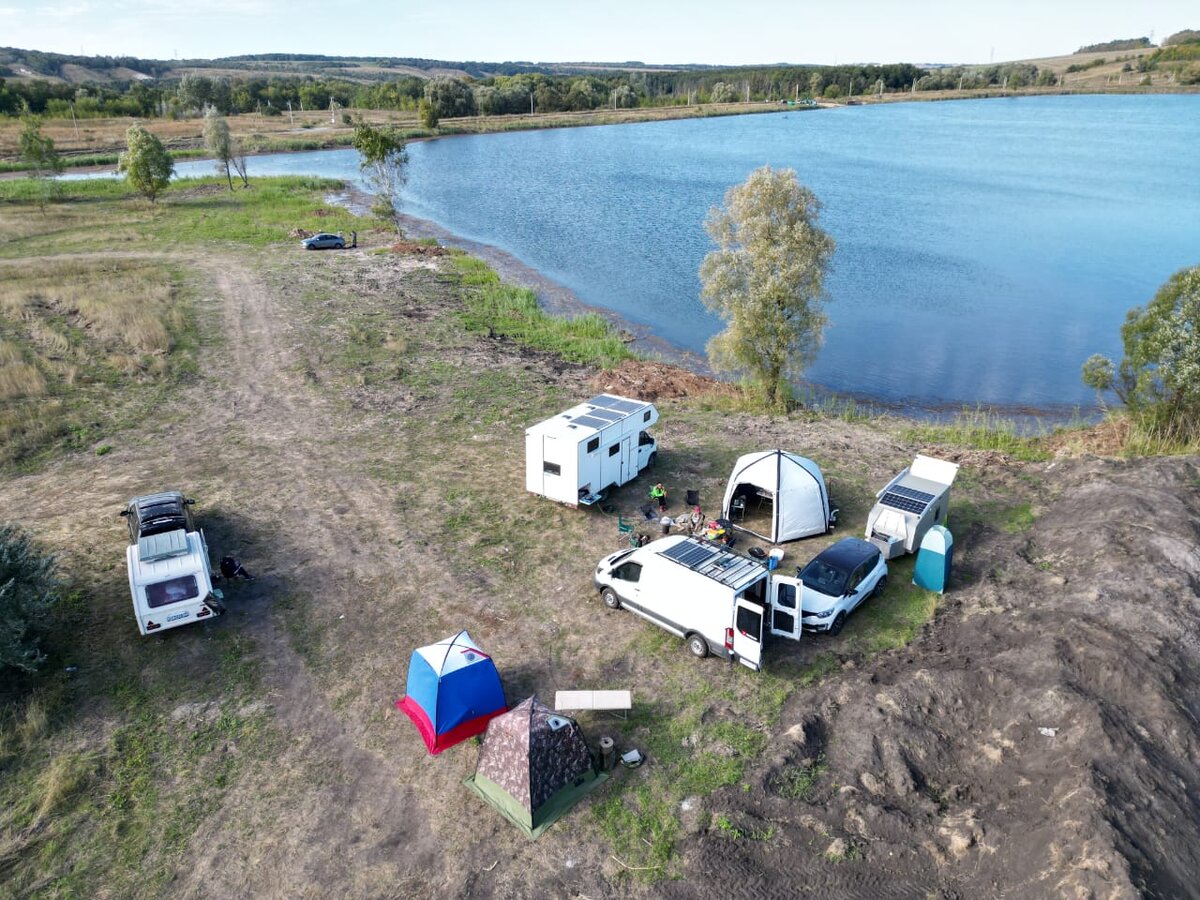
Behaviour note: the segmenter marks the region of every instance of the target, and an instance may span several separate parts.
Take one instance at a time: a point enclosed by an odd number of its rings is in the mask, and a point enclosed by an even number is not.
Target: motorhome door
[[[801,589],[798,578],[783,576],[772,576],[770,583],[770,598],[771,634],[787,637],[796,640],[800,639],[802,627],[802,620],[800,608]]]
[[[739,597],[736,601],[735,618],[733,629],[733,650],[741,663],[757,672],[761,667],[764,610],[762,606]]]

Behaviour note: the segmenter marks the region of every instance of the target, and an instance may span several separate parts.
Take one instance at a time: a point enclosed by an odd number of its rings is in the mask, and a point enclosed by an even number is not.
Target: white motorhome
[[[892,479],[877,495],[878,501],[869,513],[865,534],[866,539],[880,548],[885,560],[917,551],[924,536],[933,525],[945,523],[948,511],[950,490],[959,466],[954,463],[918,454],[912,464]]]
[[[656,460],[657,444],[647,431],[658,421],[659,415],[653,404],[608,394],[602,394],[526,429],[526,486],[529,491],[572,507],[593,504],[602,499],[607,489],[626,484]]]
[[[191,502],[178,492],[164,492],[132,499],[121,515],[127,518],[130,540],[127,550],[128,576],[134,610],[140,633],[145,635],[214,617],[222,613],[221,593],[213,588],[208,549],[202,531],[195,528],[190,511]]]
[[[762,667],[762,648],[768,634],[799,640],[802,632],[800,579],[770,572],[763,563],[735,552],[722,545],[694,537],[675,535],[658,540],[641,548],[618,552],[600,560],[593,580],[607,606],[615,610],[622,607],[686,640],[689,652],[701,658],[711,654],[739,662],[756,671]]]

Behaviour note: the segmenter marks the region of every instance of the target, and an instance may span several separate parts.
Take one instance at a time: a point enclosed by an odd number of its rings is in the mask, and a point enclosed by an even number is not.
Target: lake
[[[613,310],[679,347],[700,352],[721,324],[699,303],[698,267],[711,246],[702,221],[728,188],[761,164],[792,168],[825,204],[821,222],[838,243],[828,287],[830,325],[823,350],[806,377],[819,386],[913,408],[981,404],[1054,410],[1093,404],[1095,395],[1080,382],[1079,367],[1092,352],[1120,355],[1119,329],[1128,308],[1146,303],[1173,272],[1200,259],[1200,95],[1043,97],[901,104],[450,138],[413,144],[402,209],[467,239],[497,247],[573,291],[584,303]],[[357,179],[357,156],[348,150],[253,157],[250,174],[303,173]],[[211,173],[211,162],[179,163],[179,174]]]

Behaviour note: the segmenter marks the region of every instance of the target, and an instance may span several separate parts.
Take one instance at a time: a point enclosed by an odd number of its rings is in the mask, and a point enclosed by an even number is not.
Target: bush
[[[50,609],[58,601],[58,583],[55,557],[38,553],[29,536],[13,524],[0,525],[0,669],[13,668],[28,672],[35,671],[44,658],[35,639],[45,625]]]

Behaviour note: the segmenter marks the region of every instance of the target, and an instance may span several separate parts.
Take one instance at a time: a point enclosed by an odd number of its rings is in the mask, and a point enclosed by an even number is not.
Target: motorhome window
[[[619,443],[613,445],[608,448],[608,454],[610,457],[616,455],[619,451],[620,447]]]
[[[630,562],[619,567],[613,571],[613,577],[625,581],[635,583],[639,581],[642,568],[641,564]]]
[[[756,641],[761,641],[762,616],[761,612],[740,606],[737,610],[736,625],[739,632]]]
[[[544,473],[558,476],[561,475],[561,468],[559,464],[546,461],[543,462],[543,469]]]
[[[644,422],[649,422],[651,418],[651,412],[652,411],[648,410],[644,412],[643,419]]]
[[[586,451],[589,453],[593,452],[597,450],[599,446],[599,437],[591,439],[587,444]]]
[[[189,575],[147,585],[145,589],[148,604],[152,609],[175,603],[196,598],[199,594],[199,586],[195,575]]]
[[[794,585],[787,583],[782,583],[778,585],[776,605],[781,608],[792,609],[796,609],[796,589]]]

